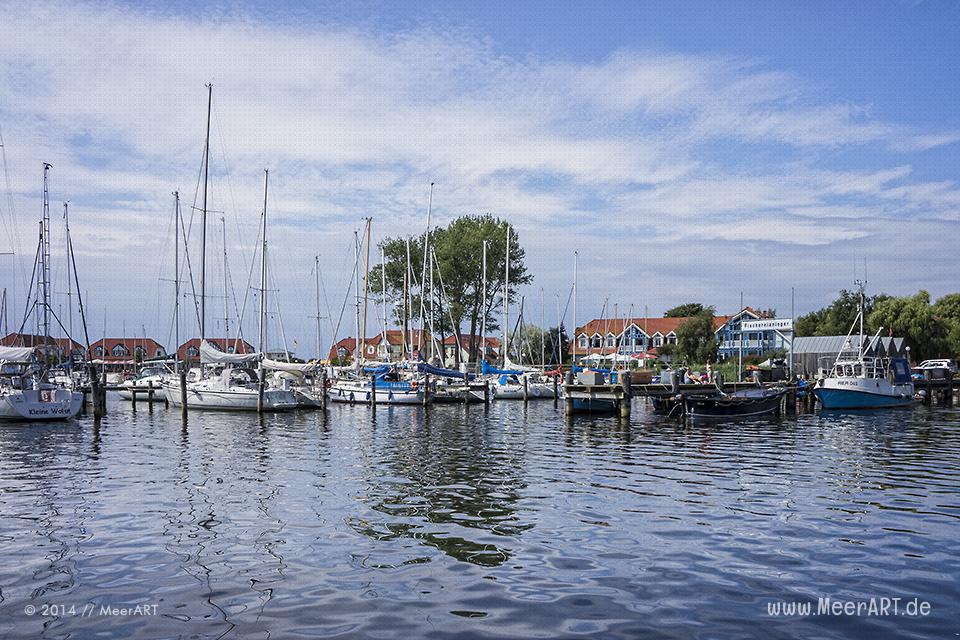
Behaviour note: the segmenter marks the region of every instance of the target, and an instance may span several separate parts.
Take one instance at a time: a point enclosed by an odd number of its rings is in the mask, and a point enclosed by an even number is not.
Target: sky
[[[465,214],[492,213],[516,225],[534,281],[523,292],[529,322],[556,324],[558,300],[566,305],[578,252],[578,323],[607,312],[655,316],[680,302],[699,301],[730,313],[743,303],[787,316],[820,308],[865,276],[869,293],[910,294],[923,287],[935,297],[957,290],[955,253],[960,222],[960,38],[960,2],[595,2],[333,3],[146,3],[6,2],[0,5],[0,115],[5,173],[0,208],[0,254],[0,278],[12,301],[11,331],[20,326],[42,208],[42,162],[50,162],[54,307],[66,321],[68,302],[62,223],[63,201],[67,202],[90,336],[146,335],[173,346],[173,194],[179,189],[185,217],[190,218],[191,265],[199,277],[199,181],[206,120],[207,83],[213,83],[208,233],[208,333],[223,333],[224,233],[226,237],[229,316],[245,305],[244,336],[256,336],[253,258],[263,194],[263,169],[269,168],[270,347],[286,344],[303,356],[314,354],[316,314],[314,256],[320,257],[323,350],[333,339],[353,268],[353,232],[372,216],[374,241],[425,230],[430,182],[435,183],[432,214],[439,225]],[[184,309],[180,336],[195,333],[195,311]],[[345,314],[338,334],[352,335],[350,314]],[[367,326],[378,326],[380,309],[373,307]]]

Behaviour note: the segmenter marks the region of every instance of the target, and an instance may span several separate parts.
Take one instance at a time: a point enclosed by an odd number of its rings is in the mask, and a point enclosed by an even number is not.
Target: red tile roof
[[[44,345],[55,346],[60,349],[64,350],[71,346],[73,351],[78,351],[83,352],[84,347],[77,342],[64,337],[48,337],[32,334],[11,333],[0,339],[0,345],[5,346],[30,347],[39,347]]]
[[[116,360],[128,360],[135,359],[138,348],[143,350],[143,358],[152,358],[166,353],[164,347],[151,338],[130,337],[132,338],[104,338],[92,343],[88,356],[89,358],[107,361]],[[125,346],[126,354],[117,356],[113,355],[113,349],[119,345]],[[97,347],[103,347],[103,355],[97,355]]]

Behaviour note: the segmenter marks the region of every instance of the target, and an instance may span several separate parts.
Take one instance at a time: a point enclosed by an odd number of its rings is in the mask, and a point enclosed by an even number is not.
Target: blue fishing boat
[[[914,387],[908,360],[900,357],[888,358],[868,357],[869,347],[863,331],[864,317],[864,296],[862,283],[857,282],[860,287],[860,302],[858,316],[849,332],[844,346],[838,354],[829,374],[817,381],[813,392],[824,409],[871,409],[907,406],[914,403]],[[859,323],[859,338],[855,353],[852,348],[851,335]],[[883,328],[881,327],[870,341],[877,340]]]

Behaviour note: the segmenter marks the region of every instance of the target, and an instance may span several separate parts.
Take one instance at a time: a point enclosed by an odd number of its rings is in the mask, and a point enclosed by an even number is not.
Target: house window
[[[653,337],[653,345],[654,347],[658,347],[662,345],[662,337],[658,336]]]
[[[145,355],[145,350],[142,346],[137,346],[135,349],[135,356],[142,359]]]
[[[120,357],[128,355],[128,351],[125,346],[121,344],[117,344],[112,348],[111,352],[114,357]]]
[[[232,354],[236,352],[236,350],[234,346],[228,346],[227,348],[227,352]]]
[[[615,336],[613,334],[609,334],[606,339],[606,347],[610,347],[611,348],[615,346],[616,340]]]
[[[592,345],[590,345],[594,348],[601,348],[602,346],[602,338],[599,336],[594,336],[592,340]]]
[[[337,349],[337,353],[339,358],[343,358],[347,357],[348,353],[347,349],[343,347],[341,347]]]
[[[97,346],[94,350],[94,352],[96,356],[101,356],[101,358],[104,354],[104,348],[101,346]]]
[[[582,334],[579,338],[578,343],[579,343],[579,347],[583,348],[587,348],[589,343],[588,340],[587,336],[583,335]]]
[[[677,342],[677,337],[675,336],[668,336],[667,340],[668,344],[676,344]]]
[[[164,352],[162,348],[158,348],[155,353],[155,356],[159,357],[164,355]]]
[[[186,353],[188,357],[195,357],[199,355],[199,351],[197,347],[193,346],[191,346],[187,348]]]

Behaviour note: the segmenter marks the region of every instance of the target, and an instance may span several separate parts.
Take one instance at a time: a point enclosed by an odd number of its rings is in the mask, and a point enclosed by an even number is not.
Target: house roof
[[[849,351],[859,351],[860,336],[851,335],[847,344],[848,336],[807,336],[794,338],[792,346],[792,353],[796,355],[813,354],[836,354],[842,350]],[[893,352],[900,353],[905,346],[903,337],[878,337],[875,342],[871,342],[871,337],[867,337],[867,346],[879,344],[887,354]]]
[[[103,346],[106,352],[110,352],[116,345],[122,345],[126,347],[130,353],[133,353],[138,346],[142,348],[152,356],[158,348],[165,351],[163,346],[151,338],[146,338],[132,337],[130,338],[103,338],[91,344],[91,351],[99,346]]]
[[[500,340],[497,338],[488,336],[485,343],[487,347],[493,348],[495,349],[500,347]],[[456,335],[452,334],[445,337],[441,344],[447,346],[453,346],[457,344]],[[471,340],[471,336],[468,334],[460,334],[459,338],[461,344],[468,344]],[[479,344],[481,340],[481,336],[477,335],[472,339],[475,343]]]
[[[236,344],[237,348],[236,353],[254,353],[256,350],[250,343],[244,340],[238,340],[235,338],[205,338],[205,340],[223,351],[227,351],[227,347],[232,347]],[[201,342],[201,338],[192,338],[180,345],[177,349],[177,353],[179,354],[192,346],[199,349]]]
[[[651,318],[602,318],[594,319],[582,326],[577,328],[576,335],[579,336],[585,333],[589,336],[598,335],[605,336],[609,334],[619,335],[632,324],[636,326],[649,337],[659,333],[664,336],[676,332],[680,325],[690,319],[689,317],[653,317]],[[733,316],[714,316],[714,327],[717,331],[726,324]]]
[[[25,334],[13,332],[0,339],[0,345],[5,346],[37,347],[45,345],[54,346],[63,349],[70,345],[72,350],[83,351],[84,347],[78,343],[65,337],[49,337],[33,334]]]

